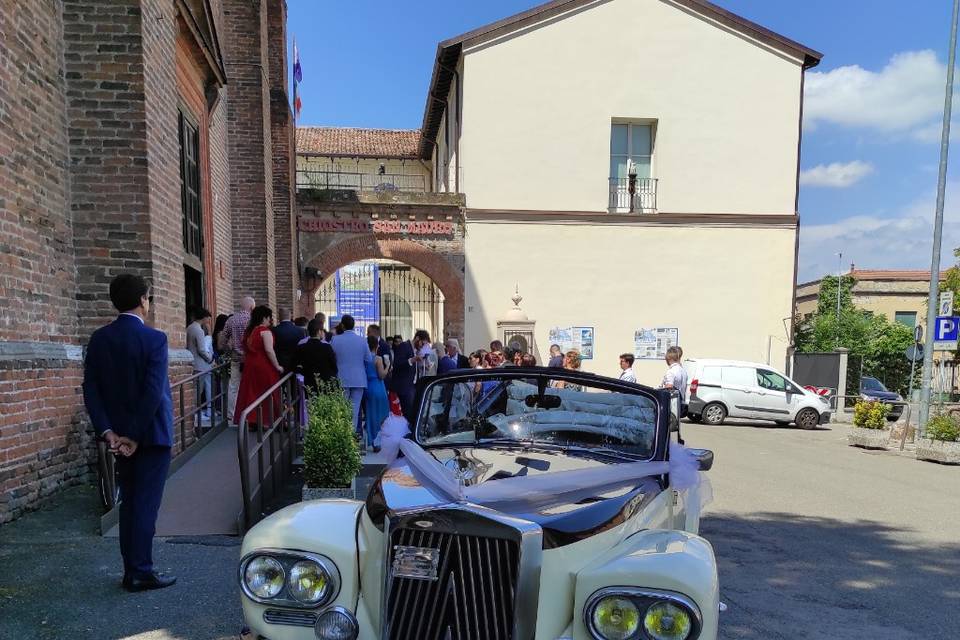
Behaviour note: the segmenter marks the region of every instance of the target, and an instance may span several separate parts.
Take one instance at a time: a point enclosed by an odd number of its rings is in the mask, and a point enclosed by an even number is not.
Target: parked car
[[[860,383],[860,394],[863,399],[869,401],[880,401],[890,404],[891,408],[887,416],[888,421],[895,421],[899,419],[903,413],[904,401],[902,396],[895,392],[889,391],[881,381],[876,378],[868,376],[862,376]]]
[[[684,365],[688,373],[688,415],[692,421],[714,425],[722,424],[727,417],[772,421],[782,425],[794,424],[805,429],[812,429],[819,425],[828,423],[831,415],[829,400],[803,387],[768,365],[728,360],[706,359],[686,361]]]
[[[419,407],[401,457],[390,463],[375,481],[365,501],[323,500],[303,502],[280,510],[253,527],[243,540],[239,573],[243,614],[253,636],[273,640],[341,639],[602,640],[634,638],[717,639],[719,604],[717,568],[712,546],[698,535],[701,504],[699,484],[684,488],[674,464],[686,459],[691,479],[713,466],[711,451],[678,449],[679,394],[570,370],[516,367],[491,370],[461,370],[420,381],[415,406]],[[453,482],[453,491],[429,480],[438,474]],[[617,486],[594,482],[600,475]]]

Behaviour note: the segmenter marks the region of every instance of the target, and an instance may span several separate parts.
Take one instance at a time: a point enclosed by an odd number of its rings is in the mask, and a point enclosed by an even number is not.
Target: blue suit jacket
[[[348,331],[341,335],[334,335],[331,345],[335,353],[338,376],[344,388],[367,388],[366,362],[372,362],[373,357],[368,347],[366,339],[352,331]]]
[[[173,417],[171,392],[168,374],[168,348],[166,335],[162,332],[146,326],[137,317],[121,315],[113,322],[95,331],[90,339],[85,360],[83,388],[85,405],[98,436],[108,429],[119,435],[130,438],[140,445],[173,447]]]

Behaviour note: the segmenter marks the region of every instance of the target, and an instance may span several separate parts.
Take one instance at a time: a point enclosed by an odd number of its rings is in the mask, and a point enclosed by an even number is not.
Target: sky
[[[857,268],[930,268],[949,33],[950,1],[939,0],[713,0],[721,6],[825,54],[822,63],[806,75],[800,204],[801,226],[799,281],[808,281],[856,264]],[[440,41],[532,7],[541,0],[392,1],[382,0],[288,0],[288,35],[298,43],[303,71],[299,124],[388,128],[419,128],[437,46]],[[960,246],[960,159],[955,159],[948,173],[943,239],[942,266],[954,263],[953,249]],[[959,116],[953,138],[960,139]]]

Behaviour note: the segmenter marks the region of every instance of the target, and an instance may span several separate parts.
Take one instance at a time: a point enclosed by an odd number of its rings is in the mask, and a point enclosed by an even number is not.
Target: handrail
[[[187,448],[186,439],[186,427],[188,419],[194,424],[195,443],[202,434],[202,414],[203,410],[215,411],[217,415],[217,424],[213,424],[213,418],[211,414],[211,428],[224,429],[231,419],[227,415],[228,385],[223,382],[229,375],[230,367],[229,363],[222,363],[207,371],[197,372],[171,385],[171,392],[178,392],[179,415],[174,421],[174,426],[179,425],[180,439],[180,454]],[[185,390],[189,382],[195,382],[195,400],[191,409],[187,412],[186,405]],[[201,403],[200,399],[201,384],[200,380],[206,376],[210,376],[211,396]]]
[[[238,527],[241,534],[263,517],[265,505],[279,493],[293,464],[296,444],[299,440],[302,425],[299,418],[302,388],[293,373],[288,373],[241,411],[237,436],[243,508],[238,520]],[[256,486],[251,477],[250,466],[256,460]],[[252,425],[256,434],[256,441],[251,447],[249,430]],[[280,408],[276,413],[273,398],[279,393]],[[257,416],[253,423],[248,422],[252,414]]]

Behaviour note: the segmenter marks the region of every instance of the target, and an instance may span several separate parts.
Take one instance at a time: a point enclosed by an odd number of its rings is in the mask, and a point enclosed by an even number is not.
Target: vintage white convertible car
[[[681,446],[676,394],[579,372],[542,368],[459,371],[420,382],[411,437],[385,432],[383,448],[400,453],[373,484],[366,501],[326,500],[304,502],[283,509],[259,523],[244,536],[239,573],[245,621],[255,637],[272,640],[508,640],[715,640],[718,632],[719,598],[716,562],[711,545],[698,535],[700,512],[710,490],[703,473],[712,466],[713,453]]]

